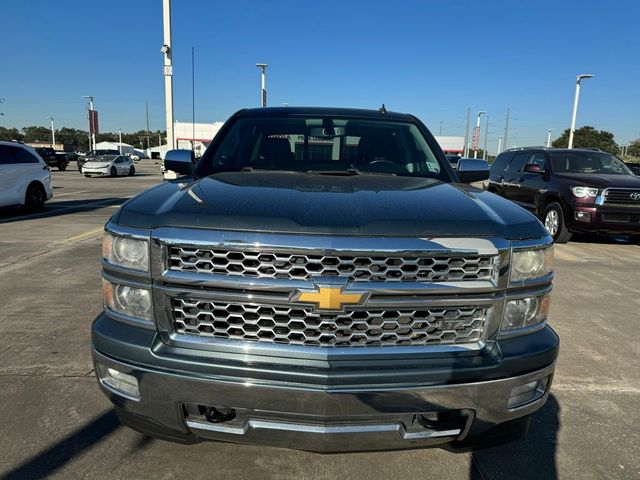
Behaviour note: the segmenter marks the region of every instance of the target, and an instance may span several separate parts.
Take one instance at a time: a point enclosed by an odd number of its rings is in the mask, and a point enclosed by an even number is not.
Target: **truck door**
[[[521,205],[521,198],[520,191],[522,182],[521,180],[523,175],[522,170],[530,154],[529,152],[522,152],[514,155],[511,160],[504,174],[503,193],[504,197],[517,203],[526,208],[525,205]]]

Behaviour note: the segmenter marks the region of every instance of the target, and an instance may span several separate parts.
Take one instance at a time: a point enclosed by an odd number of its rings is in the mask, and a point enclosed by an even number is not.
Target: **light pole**
[[[571,123],[569,135],[568,148],[571,149],[573,148],[573,142],[576,123],[577,110],[578,106],[581,80],[594,77],[594,74],[579,74],[576,78],[576,85],[574,99],[573,109]]]
[[[48,117],[50,121],[51,128],[52,142],[52,148],[56,149],[55,148],[55,143],[56,145],[55,138],[54,117]]]
[[[487,160],[488,158],[487,147],[489,128],[489,115],[486,115],[485,130],[484,144],[483,151],[483,160]]]
[[[554,129],[553,128],[549,128],[548,130],[547,141],[546,147],[549,148],[551,147],[551,133]]]
[[[167,144],[169,150],[175,149],[174,123],[173,102],[173,86],[172,63],[172,50],[171,27],[171,0],[163,0],[163,21],[164,43],[160,50],[164,57],[163,73],[165,81],[165,104],[166,120]]]
[[[501,153],[502,143],[503,138],[504,137],[500,136],[498,138],[498,145],[497,152],[498,154]]]
[[[478,111],[477,114],[476,125],[474,135],[474,140],[473,144],[474,152],[474,159],[477,158],[477,152],[480,136],[480,116],[486,113],[485,111]]]
[[[120,156],[122,153],[122,133],[120,128],[118,129],[119,137],[119,144],[118,148]]]
[[[261,106],[266,108],[267,104],[266,80],[266,72],[267,64],[261,63],[257,63],[256,66],[261,69]]]
[[[467,111],[466,119],[465,134],[464,138],[463,157],[467,157],[469,152],[468,147],[469,128],[470,120],[470,108],[468,108]]]
[[[89,150],[95,150],[96,141],[94,129],[90,127],[93,125],[93,121],[92,117],[94,108],[93,101],[93,96],[82,96],[88,99],[88,104],[87,106],[88,110],[90,130],[89,135]]]

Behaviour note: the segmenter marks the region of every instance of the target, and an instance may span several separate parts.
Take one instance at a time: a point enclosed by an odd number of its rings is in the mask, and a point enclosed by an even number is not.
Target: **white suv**
[[[0,207],[15,205],[22,205],[31,211],[40,211],[44,206],[44,202],[53,196],[50,169],[34,149],[21,143],[0,141]]]

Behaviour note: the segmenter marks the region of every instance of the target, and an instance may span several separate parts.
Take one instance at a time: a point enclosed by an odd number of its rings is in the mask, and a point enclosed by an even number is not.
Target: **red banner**
[[[89,132],[92,134],[98,134],[99,132],[98,117],[98,112],[94,110],[90,110],[89,113]]]

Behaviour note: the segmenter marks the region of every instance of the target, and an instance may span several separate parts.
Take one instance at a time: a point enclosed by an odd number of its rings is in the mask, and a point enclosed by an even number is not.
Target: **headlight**
[[[553,258],[553,246],[536,249],[515,250],[512,255],[510,281],[515,282],[533,279],[543,277],[552,272]]]
[[[511,300],[506,301],[504,314],[501,329],[501,333],[509,333],[515,330],[542,324],[546,322],[549,310],[550,302],[550,293],[542,296],[535,296]]]
[[[598,189],[584,186],[574,186],[576,187],[571,187],[571,191],[574,196],[578,198],[586,198],[591,197],[595,198],[598,194]]]
[[[103,295],[104,305],[108,308],[114,311],[128,316],[151,321],[152,317],[151,295],[149,289],[135,287],[113,283],[103,279]]]
[[[149,257],[149,243],[147,240],[135,239],[127,237],[117,236],[105,233],[103,241],[103,257],[109,262],[113,264],[137,270],[148,271]]]

